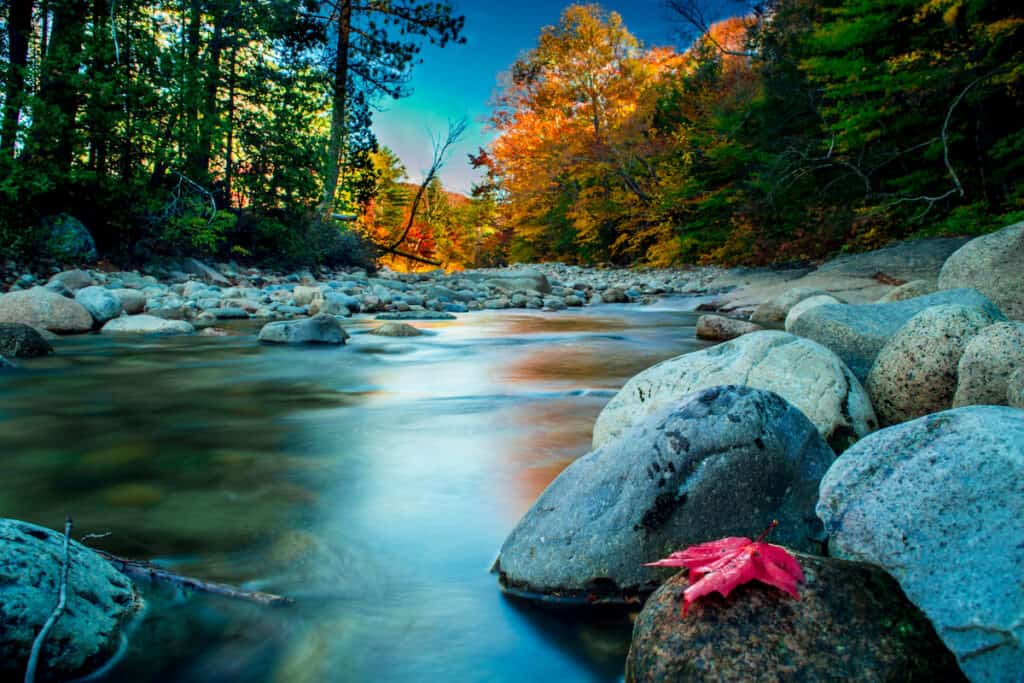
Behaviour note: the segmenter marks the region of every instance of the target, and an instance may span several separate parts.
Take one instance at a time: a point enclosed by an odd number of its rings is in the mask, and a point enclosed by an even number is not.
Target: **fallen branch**
[[[386,253],[405,258],[410,260],[429,265],[438,266],[438,267],[442,266],[442,262],[395,249],[390,249]]]
[[[59,595],[57,604],[47,620],[35,638],[31,650],[24,679],[24,683],[34,683],[39,660],[44,642],[49,632],[64,613],[67,600],[67,589],[70,564],[70,536],[72,528],[72,519],[66,517],[61,574],[59,585]]]
[[[146,561],[122,558],[103,551],[93,550],[103,557],[119,571],[134,580],[144,579],[154,583],[168,583],[181,587],[234,599],[246,601],[268,606],[285,606],[294,602],[289,598],[267,593],[246,591],[230,585],[206,581],[177,574]]]

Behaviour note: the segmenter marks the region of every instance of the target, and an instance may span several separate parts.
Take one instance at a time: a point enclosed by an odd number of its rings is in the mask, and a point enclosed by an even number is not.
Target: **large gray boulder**
[[[27,325],[19,323],[0,323],[0,354],[15,358],[31,358],[43,356],[53,352],[53,348],[45,338],[35,329]]]
[[[1001,319],[979,308],[957,304],[932,306],[911,318],[882,348],[870,372],[865,386],[882,424],[891,425],[950,408],[956,391],[958,363],[969,341],[982,330]]]
[[[762,331],[751,333],[710,348],[669,359],[647,369],[630,379],[602,410],[594,426],[593,445],[597,447],[619,436],[645,417],[677,401],[686,394],[709,387],[728,384],[740,384],[775,392],[799,409],[814,423],[823,437],[837,450],[877,428],[877,422],[866,392],[858,381],[835,354],[815,342],[778,331]]]
[[[953,399],[953,407],[982,404],[997,405],[1006,405],[1008,401],[1008,381],[1018,368],[1024,369],[1024,323],[1014,322],[1003,322],[986,327],[969,341],[958,363],[956,392]]]
[[[1013,373],[1009,378],[1007,384],[1007,402],[1009,406],[1020,409],[1024,409],[1024,368],[1020,368]]]
[[[119,648],[124,629],[141,604],[129,580],[94,552],[72,540],[69,549],[69,563],[66,609],[43,642],[37,680],[68,680],[93,672],[110,659]],[[63,534],[28,523],[9,519],[0,519],[0,665],[0,680],[22,680],[34,639],[53,611],[58,599],[63,559]]]
[[[926,308],[941,304],[960,304],[979,307],[993,315],[999,315],[999,309],[983,295],[972,289],[953,289],[893,303],[853,305],[849,304],[817,306],[799,316],[788,330],[794,334],[814,340],[835,352],[861,381],[865,380],[881,348],[912,317]]]
[[[86,332],[93,328],[93,317],[81,304],[41,287],[35,287],[28,290],[13,292],[0,296],[0,322],[16,322],[62,334],[68,334]]]
[[[44,243],[47,252],[52,258],[62,261],[94,261],[98,256],[94,239],[86,227],[77,219],[67,214],[60,214],[44,218],[41,224]]]
[[[835,462],[821,483],[821,499],[817,510],[830,536],[829,549],[834,556],[876,564],[896,578],[909,599],[925,613],[972,681],[1017,681],[1024,678],[1024,580],[1024,464],[1024,411],[1000,406],[971,406],[934,414],[877,432],[852,447]]]
[[[388,337],[410,337],[421,336],[424,332],[413,326],[405,323],[397,322],[385,322],[385,323],[370,331],[369,334]]]
[[[188,257],[182,263],[182,270],[186,273],[194,275],[209,283],[221,285],[229,285],[230,281],[222,274],[218,271],[211,267],[194,258]]]
[[[124,312],[130,315],[140,314],[144,312],[147,300],[144,294],[136,289],[124,288],[114,289],[113,292],[120,302]]]
[[[647,602],[636,621],[628,659],[626,679],[629,683],[707,682],[730,683],[798,681],[950,682],[964,680],[953,657],[922,613],[904,597],[895,581],[882,571],[869,565],[796,553],[806,581],[799,586],[799,601],[756,580],[736,588],[727,599],[712,593],[691,606],[687,618],[680,618],[680,605],[689,582],[683,571],[665,583]]]
[[[746,387],[713,387],[685,396],[615,439],[573,462],[540,496],[505,541],[495,566],[504,587],[512,592],[614,601],[648,591],[669,574],[640,566],[685,546],[724,537],[757,534],[774,519],[780,521],[772,539],[791,548],[818,551],[821,528],[814,517],[818,482],[835,457],[806,416],[774,393]]]
[[[63,271],[54,275],[50,278],[49,283],[61,283],[69,290],[73,292],[93,284],[93,279],[89,272],[82,270],[77,269],[73,270]]]
[[[808,287],[796,287],[790,289],[781,295],[759,305],[753,312],[750,318],[751,322],[764,325],[780,324],[784,322],[789,312],[795,305],[804,300],[815,296],[828,295],[829,293],[821,289]]]
[[[260,342],[272,344],[315,344],[338,345],[344,344],[349,336],[335,317],[324,314],[305,319],[274,322],[266,324],[261,330],[258,338]]]
[[[78,290],[75,294],[75,301],[82,305],[91,314],[97,325],[101,326],[108,321],[120,315],[122,311],[122,305],[120,300],[113,291],[97,286],[89,286]]]
[[[843,304],[845,302],[831,295],[825,294],[820,294],[803,299],[792,307],[786,315],[784,327],[787,332],[791,332],[797,318],[805,312],[817,306],[829,304]]]
[[[147,314],[123,316],[111,320],[102,327],[101,332],[107,334],[129,334],[158,335],[162,336],[171,335],[190,334],[195,331],[193,326],[186,321],[169,319]]]
[[[549,293],[553,290],[547,277],[541,271],[525,268],[511,269],[498,275],[492,275],[485,280],[485,284],[500,290],[508,292],[525,291],[536,291],[542,293]]]
[[[696,338],[719,341],[727,341],[749,333],[758,331],[763,329],[760,325],[747,321],[711,314],[704,314],[699,317],[696,326]]]
[[[950,256],[944,265],[939,277],[939,289],[970,287],[983,293],[1011,319],[1024,320],[1024,221],[983,236],[973,239]]]

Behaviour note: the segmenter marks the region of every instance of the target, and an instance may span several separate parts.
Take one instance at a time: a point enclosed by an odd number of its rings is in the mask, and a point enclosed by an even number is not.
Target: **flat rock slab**
[[[805,575],[798,602],[777,589],[754,581],[736,588],[727,599],[713,593],[691,605],[687,618],[680,617],[683,593],[689,584],[682,572],[668,581],[647,601],[635,624],[633,640],[627,662],[626,680],[630,683],[788,681],[877,681],[933,683],[964,680],[951,653],[946,649],[925,616],[905,598],[894,579],[870,565],[796,554]]]
[[[880,350],[899,329],[914,316],[929,307],[942,304],[961,304],[980,308],[992,315],[1002,317],[998,308],[982,294],[972,289],[953,289],[892,303],[859,305],[847,304],[827,304],[807,310],[795,320],[790,329],[792,333],[818,342],[835,352],[861,381],[865,380]]]
[[[591,601],[619,602],[651,590],[670,573],[640,566],[686,546],[728,536],[756,535],[774,519],[780,521],[772,539],[788,546],[811,551],[820,548],[821,526],[814,517],[819,481],[835,457],[811,422],[798,410],[771,392],[731,386],[708,389],[688,396],[642,422],[621,437],[574,461],[541,495],[505,541],[495,568],[504,587],[516,593]]]
[[[111,320],[104,325],[100,332],[109,334],[173,335],[190,334],[195,331],[193,326],[187,321],[167,319],[153,315],[141,314],[132,316],[122,316]]]
[[[376,316],[376,320],[394,320],[398,321],[405,320],[456,320],[456,316],[446,312],[428,311],[406,311],[402,312],[383,313]]]
[[[120,646],[122,630],[141,605],[130,581],[96,553],[72,540],[69,550],[70,559],[66,610],[54,626],[43,646],[37,681],[66,680],[92,672],[108,660]],[[0,680],[22,680],[34,639],[56,605],[63,559],[63,534],[18,520],[0,519],[0,670]]]
[[[909,599],[923,611],[972,681],[1016,681],[1024,679],[1024,510],[1024,410],[998,406],[968,406],[931,415],[871,434],[847,451],[832,466],[821,484],[821,499],[817,510],[830,536],[829,547],[833,556],[872,563],[894,576]]]

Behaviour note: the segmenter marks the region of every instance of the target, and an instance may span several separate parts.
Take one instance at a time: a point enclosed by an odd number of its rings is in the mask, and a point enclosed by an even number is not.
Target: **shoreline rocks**
[[[15,358],[34,358],[44,356],[53,352],[53,348],[45,338],[34,328],[24,324],[4,322],[0,324],[0,354]]]
[[[1024,320],[1024,246],[1024,221],[973,239],[951,255],[944,264],[939,276],[939,289],[947,289],[966,287],[974,288],[986,296],[1011,319]]]
[[[0,322],[20,323],[60,334],[70,334],[91,331],[94,323],[92,315],[79,303],[41,287],[35,287],[27,290],[13,292],[0,296]]]

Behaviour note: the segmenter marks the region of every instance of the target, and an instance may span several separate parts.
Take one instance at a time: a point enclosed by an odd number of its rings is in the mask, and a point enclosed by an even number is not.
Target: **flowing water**
[[[248,323],[231,328],[230,338],[115,339],[94,335],[59,340],[55,356],[24,363],[30,371],[0,375],[0,514],[61,529],[66,513],[75,518],[75,535],[110,533],[89,543],[119,555],[152,559],[181,573],[294,597],[291,607],[271,608],[210,596],[147,587],[147,609],[134,625],[126,651],[103,681],[162,681],[620,681],[631,625],[625,616],[596,617],[542,610],[503,596],[489,568],[506,534],[549,482],[575,458],[588,451],[592,423],[603,405],[630,376],[660,360],[703,346],[694,339],[694,300],[670,299],[649,307],[600,306],[561,313],[494,312],[465,315],[459,321],[418,323],[430,336],[393,340],[365,334],[373,321],[351,321],[351,342],[341,349],[264,347],[254,341],[258,326]]]

